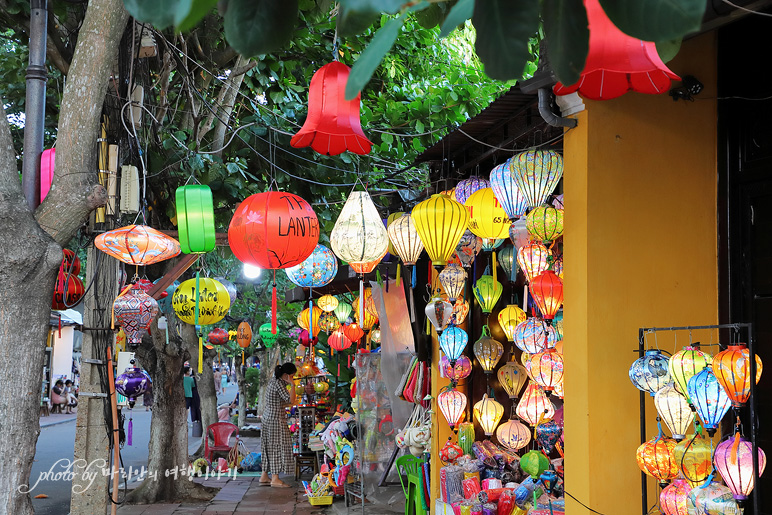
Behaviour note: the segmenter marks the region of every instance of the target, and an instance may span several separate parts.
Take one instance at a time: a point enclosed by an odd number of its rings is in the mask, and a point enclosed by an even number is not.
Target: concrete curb
[[[69,418],[65,418],[59,419],[54,421],[48,420],[44,422],[42,418],[40,420],[40,429],[47,427],[58,425],[66,423],[77,420],[77,416]],[[47,416],[43,418],[48,418]]]

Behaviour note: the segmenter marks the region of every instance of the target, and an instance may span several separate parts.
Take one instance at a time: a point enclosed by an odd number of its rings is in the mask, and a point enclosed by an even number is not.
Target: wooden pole
[[[113,438],[113,455],[112,476],[111,515],[116,515],[117,511],[119,471],[120,455],[117,404],[117,397],[115,387],[115,380],[113,368],[112,345],[107,347],[107,352],[108,364],[107,362],[111,410],[112,416]]]

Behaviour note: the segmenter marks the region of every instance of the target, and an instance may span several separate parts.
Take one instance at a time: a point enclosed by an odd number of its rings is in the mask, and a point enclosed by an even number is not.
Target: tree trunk
[[[234,365],[236,373],[236,382],[239,394],[238,411],[238,419],[237,426],[240,428],[246,425],[246,411],[247,407],[246,400],[246,381],[240,365]]]
[[[213,369],[213,359],[216,354],[216,351],[204,348],[204,361],[201,375],[196,374],[197,386],[201,404],[202,425],[204,430],[199,446],[192,456],[198,457],[203,456],[204,448],[204,440],[206,436],[206,429],[209,425],[218,422],[217,409],[217,400],[214,382]],[[195,374],[198,369],[198,339],[196,338],[193,345],[188,346],[190,356],[190,365]]]

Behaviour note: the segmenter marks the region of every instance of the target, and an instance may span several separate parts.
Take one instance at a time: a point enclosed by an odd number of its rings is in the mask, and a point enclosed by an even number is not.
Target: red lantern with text
[[[64,272],[76,275],[80,273],[81,269],[81,264],[80,260],[74,252],[68,249],[63,249],[63,254],[64,254],[60,268],[61,271],[63,267]]]
[[[554,89],[555,95],[565,95],[578,91],[583,97],[594,100],[606,100],[618,97],[629,91],[650,94],[660,94],[666,92],[670,87],[671,80],[679,80],[680,77],[667,68],[659,56],[654,42],[645,42],[625,34],[614,25],[604,12],[598,0],[585,0],[590,33],[589,40],[589,50],[579,82],[568,86],[558,82]]]
[[[551,270],[547,270],[536,277],[530,283],[529,290],[536,304],[545,320],[552,320],[560,308],[563,302],[563,284],[561,279]]]
[[[360,94],[350,101],[345,99],[345,90],[350,71],[349,67],[339,62],[335,61],[320,68],[313,76],[310,85],[308,103],[308,114],[302,129],[291,138],[290,145],[296,148],[310,147],[317,152],[326,155],[337,155],[347,151],[362,155],[370,152],[372,144],[363,133],[360,120]]]

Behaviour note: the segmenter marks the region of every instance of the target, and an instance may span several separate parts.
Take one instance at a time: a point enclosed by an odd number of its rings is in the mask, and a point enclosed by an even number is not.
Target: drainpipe
[[[29,62],[26,77],[26,94],[24,140],[24,147],[22,169],[22,184],[25,197],[31,210],[35,209],[40,203],[40,157],[43,150],[47,72],[45,64],[46,58],[47,18],[47,0],[30,0]]]
[[[566,127],[571,128],[576,127],[578,123],[576,119],[560,117],[553,113],[550,107],[550,91],[546,88],[540,88],[538,91],[538,110],[543,119],[550,125],[556,127]]]

